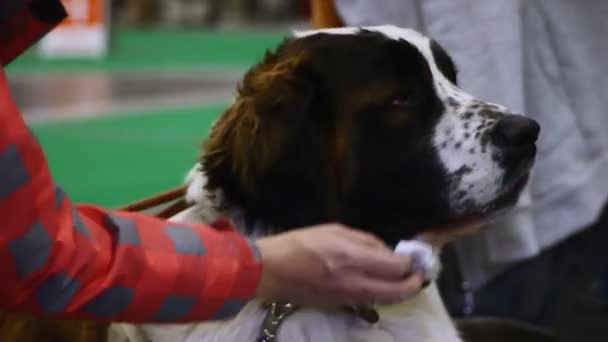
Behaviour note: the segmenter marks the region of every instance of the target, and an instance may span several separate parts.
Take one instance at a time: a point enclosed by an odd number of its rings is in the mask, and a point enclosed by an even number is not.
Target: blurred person
[[[458,76],[461,87],[485,100],[503,104],[538,121],[543,129],[535,174],[527,192],[517,209],[476,236],[457,243],[446,254],[458,257],[446,261],[459,260],[456,269],[446,265],[442,285],[443,295],[452,313],[458,315],[495,315],[522,320],[556,328],[562,335],[571,327],[571,307],[590,282],[608,269],[608,214],[606,207],[608,192],[608,98],[608,44],[608,2],[588,0],[575,1],[565,0],[387,0],[379,1],[357,0],[313,0],[312,24],[317,27],[358,26],[389,24],[417,29],[436,39],[453,57],[460,71]]]
[[[225,221],[212,226],[179,224],[136,213],[119,212],[97,206],[73,204],[52,179],[41,147],[28,129],[11,97],[5,75],[0,67],[0,215],[3,219],[0,232],[2,279],[0,283],[0,309],[8,311],[101,321],[162,322],[196,321],[226,317],[236,313],[252,297],[284,299],[303,304],[322,303],[328,304],[385,303],[400,301],[418,292],[422,282],[421,274],[409,272],[410,258],[395,255],[373,236],[334,224],[312,227],[256,240],[249,240],[239,234]],[[0,65],[6,65],[59,23],[66,15],[60,0],[0,1]]]

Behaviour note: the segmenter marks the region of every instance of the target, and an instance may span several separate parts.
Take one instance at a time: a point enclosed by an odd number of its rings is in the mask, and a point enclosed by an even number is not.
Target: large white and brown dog
[[[371,232],[393,247],[401,240],[422,239],[432,243],[460,234],[451,227],[470,220],[480,222],[514,205],[528,180],[535,157],[539,126],[532,120],[511,113],[504,107],[476,99],[457,87],[457,72],[451,59],[438,43],[415,31],[391,26],[345,28],[300,32],[287,39],[244,76],[233,104],[220,116],[206,141],[199,165],[190,172],[188,198],[196,205],[172,219],[206,223],[220,215],[228,215],[245,234],[267,234],[325,222],[339,222]],[[300,308],[283,321],[276,337],[279,342],[455,342],[461,340],[442,303],[435,285],[431,285],[414,297],[398,305],[378,307],[379,321],[373,324],[343,312],[312,308]],[[198,324],[121,326],[137,339],[153,341],[224,342],[255,342],[259,336],[268,310],[256,300],[249,302],[233,319]]]

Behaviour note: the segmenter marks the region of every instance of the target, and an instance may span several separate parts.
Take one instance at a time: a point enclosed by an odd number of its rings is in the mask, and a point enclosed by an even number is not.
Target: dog
[[[255,236],[279,233],[290,229],[327,222],[338,222],[371,232],[393,247],[403,240],[422,240],[434,245],[435,249],[515,205],[532,172],[540,128],[535,121],[511,112],[503,106],[476,99],[457,86],[457,70],[452,60],[439,43],[416,31],[392,26],[328,29],[299,32],[286,39],[245,74],[234,101],[213,125],[199,162],[189,173],[187,199],[195,205],[171,219],[205,224],[226,215],[246,234]],[[379,321],[372,324],[344,312],[302,307],[283,321],[276,337],[278,341],[299,342],[351,341],[398,342],[461,342],[460,338],[433,284],[399,305],[378,307]],[[252,300],[231,320],[184,325],[160,325],[150,324],[126,327],[133,340],[210,342],[256,341],[267,313],[266,309],[258,300]]]

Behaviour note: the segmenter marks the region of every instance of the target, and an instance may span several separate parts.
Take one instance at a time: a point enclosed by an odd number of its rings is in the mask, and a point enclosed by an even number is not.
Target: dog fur
[[[220,216],[227,216],[246,234],[258,236],[325,222],[339,222],[374,233],[391,246],[404,239],[423,239],[433,242],[449,240],[459,235],[445,226],[470,221],[480,222],[514,205],[527,181],[534,159],[539,128],[535,122],[509,112],[505,107],[476,99],[457,86],[457,71],[451,59],[438,43],[415,31],[391,26],[361,27],[300,32],[287,39],[245,75],[232,105],[218,118],[205,144],[200,163],[192,169],[187,179],[189,185],[187,197],[195,206],[175,216],[171,220],[196,223],[209,223]],[[357,341],[394,342],[461,342],[460,338],[445,309],[435,285],[431,284],[412,299],[398,305],[379,307],[380,321],[373,325],[341,312],[306,308],[297,311],[282,324],[277,340],[293,342]],[[197,342],[255,341],[266,313],[257,300],[253,300],[234,318],[226,321],[181,325],[121,325],[116,327],[154,342],[179,340]]]

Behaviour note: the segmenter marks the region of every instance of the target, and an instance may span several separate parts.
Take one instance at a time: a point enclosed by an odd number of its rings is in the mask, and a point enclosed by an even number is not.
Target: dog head
[[[286,40],[244,75],[233,104],[219,117],[205,143],[201,163],[208,179],[207,190],[213,194],[221,193],[221,207],[239,207],[249,220],[259,221],[276,231],[326,222],[340,222],[372,232],[391,243],[417,235],[425,230],[477,217],[483,217],[513,205],[526,183],[535,157],[539,126],[534,121],[510,112],[504,107],[475,99],[457,86],[457,72],[452,60],[439,44],[416,31],[389,26],[346,28],[301,32]]]

